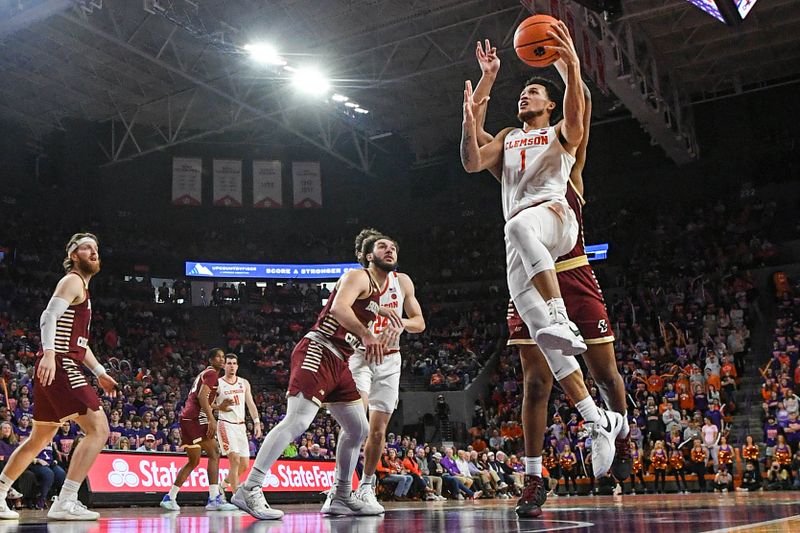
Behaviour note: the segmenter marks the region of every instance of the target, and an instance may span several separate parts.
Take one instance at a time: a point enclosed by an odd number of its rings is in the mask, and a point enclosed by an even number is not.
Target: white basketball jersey
[[[404,295],[399,280],[397,272],[390,272],[387,277],[386,283],[380,296],[380,306],[394,309],[401,318],[403,315]],[[373,326],[373,334],[378,335],[384,330],[388,323],[388,317],[377,316]],[[399,344],[388,348],[398,350]]]
[[[223,377],[220,378],[217,391],[218,397],[217,404],[227,399],[231,399],[233,403],[230,407],[231,411],[227,412],[220,411],[217,416],[221,420],[232,423],[241,423],[245,422],[245,389],[247,381],[243,378],[237,376],[235,383],[233,384],[228,383]]]
[[[571,169],[576,159],[564,149],[558,138],[555,127],[526,131],[517,127],[505,136],[502,178],[502,191],[503,213],[506,221],[527,207],[553,199],[564,199]]]

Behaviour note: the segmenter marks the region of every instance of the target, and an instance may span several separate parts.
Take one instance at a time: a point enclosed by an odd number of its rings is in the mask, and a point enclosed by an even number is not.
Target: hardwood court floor
[[[701,533],[729,531],[764,532],[800,532],[800,493],[788,492],[750,493],[581,497],[549,499],[544,515],[538,519],[518,519],[513,510],[515,500],[485,500],[474,502],[389,503],[384,517],[326,518],[318,514],[319,504],[277,506],[287,513],[281,521],[260,522],[241,512],[211,513],[200,507],[185,506],[180,513],[167,513],[158,508],[99,508],[102,516],[99,522],[47,522],[44,511],[25,511],[18,522],[0,522],[0,533],[13,532],[136,533],[206,533],[262,532],[277,533],[426,533],[430,532],[525,533],[544,531],[619,533]]]

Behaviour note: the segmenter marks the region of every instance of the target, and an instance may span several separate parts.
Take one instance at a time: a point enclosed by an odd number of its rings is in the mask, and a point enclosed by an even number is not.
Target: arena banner
[[[98,456],[90,468],[87,479],[91,493],[165,493],[169,491],[178,472],[187,460],[187,455],[179,453],[157,453],[104,451]],[[311,461],[279,460],[272,467],[263,484],[264,492],[309,492],[318,493],[329,489],[335,480],[335,461]],[[183,485],[181,492],[192,493],[207,492],[209,487],[206,457],[202,457],[200,464]],[[223,480],[228,475],[229,465],[227,458],[221,457],[219,468],[219,479]],[[354,490],[358,484],[358,478],[354,472],[353,481]],[[254,460],[250,459],[248,470],[252,468]]]
[[[227,207],[242,207],[242,160],[235,160],[213,159],[213,205]]]
[[[319,162],[292,162],[293,189],[293,204],[295,208],[322,208],[321,174]]]
[[[210,278],[214,277],[232,279],[248,278],[255,279],[337,279],[346,272],[363,268],[357,263],[311,264],[266,264],[244,263],[224,263],[189,261],[185,261],[185,275]]]
[[[172,189],[172,204],[179,205],[199,206],[202,202],[202,160],[199,158],[184,158],[174,157],[172,167],[173,178]]]
[[[280,161],[274,161],[254,160],[252,164],[253,194],[253,199],[254,207],[259,208],[281,208],[283,203],[282,192],[282,166]]]

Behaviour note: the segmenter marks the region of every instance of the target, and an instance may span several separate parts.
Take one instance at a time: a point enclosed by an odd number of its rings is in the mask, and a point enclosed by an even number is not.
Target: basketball
[[[544,46],[557,46],[558,42],[546,33],[558,20],[548,15],[534,15],[525,19],[518,27],[514,36],[514,46],[516,53],[521,60],[529,66],[541,68],[554,63],[559,57],[558,52],[546,50]]]

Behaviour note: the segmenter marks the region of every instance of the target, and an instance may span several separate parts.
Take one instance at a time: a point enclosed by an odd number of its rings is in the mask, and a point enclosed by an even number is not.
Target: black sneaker
[[[542,512],[542,507],[545,503],[547,498],[547,493],[545,481],[541,476],[525,475],[525,485],[522,495],[518,501],[515,510],[519,517],[534,518],[541,516]]]
[[[619,481],[627,479],[632,474],[632,459],[630,451],[630,431],[627,436],[623,437],[618,436],[615,440],[616,453],[611,468],[612,475]]]

